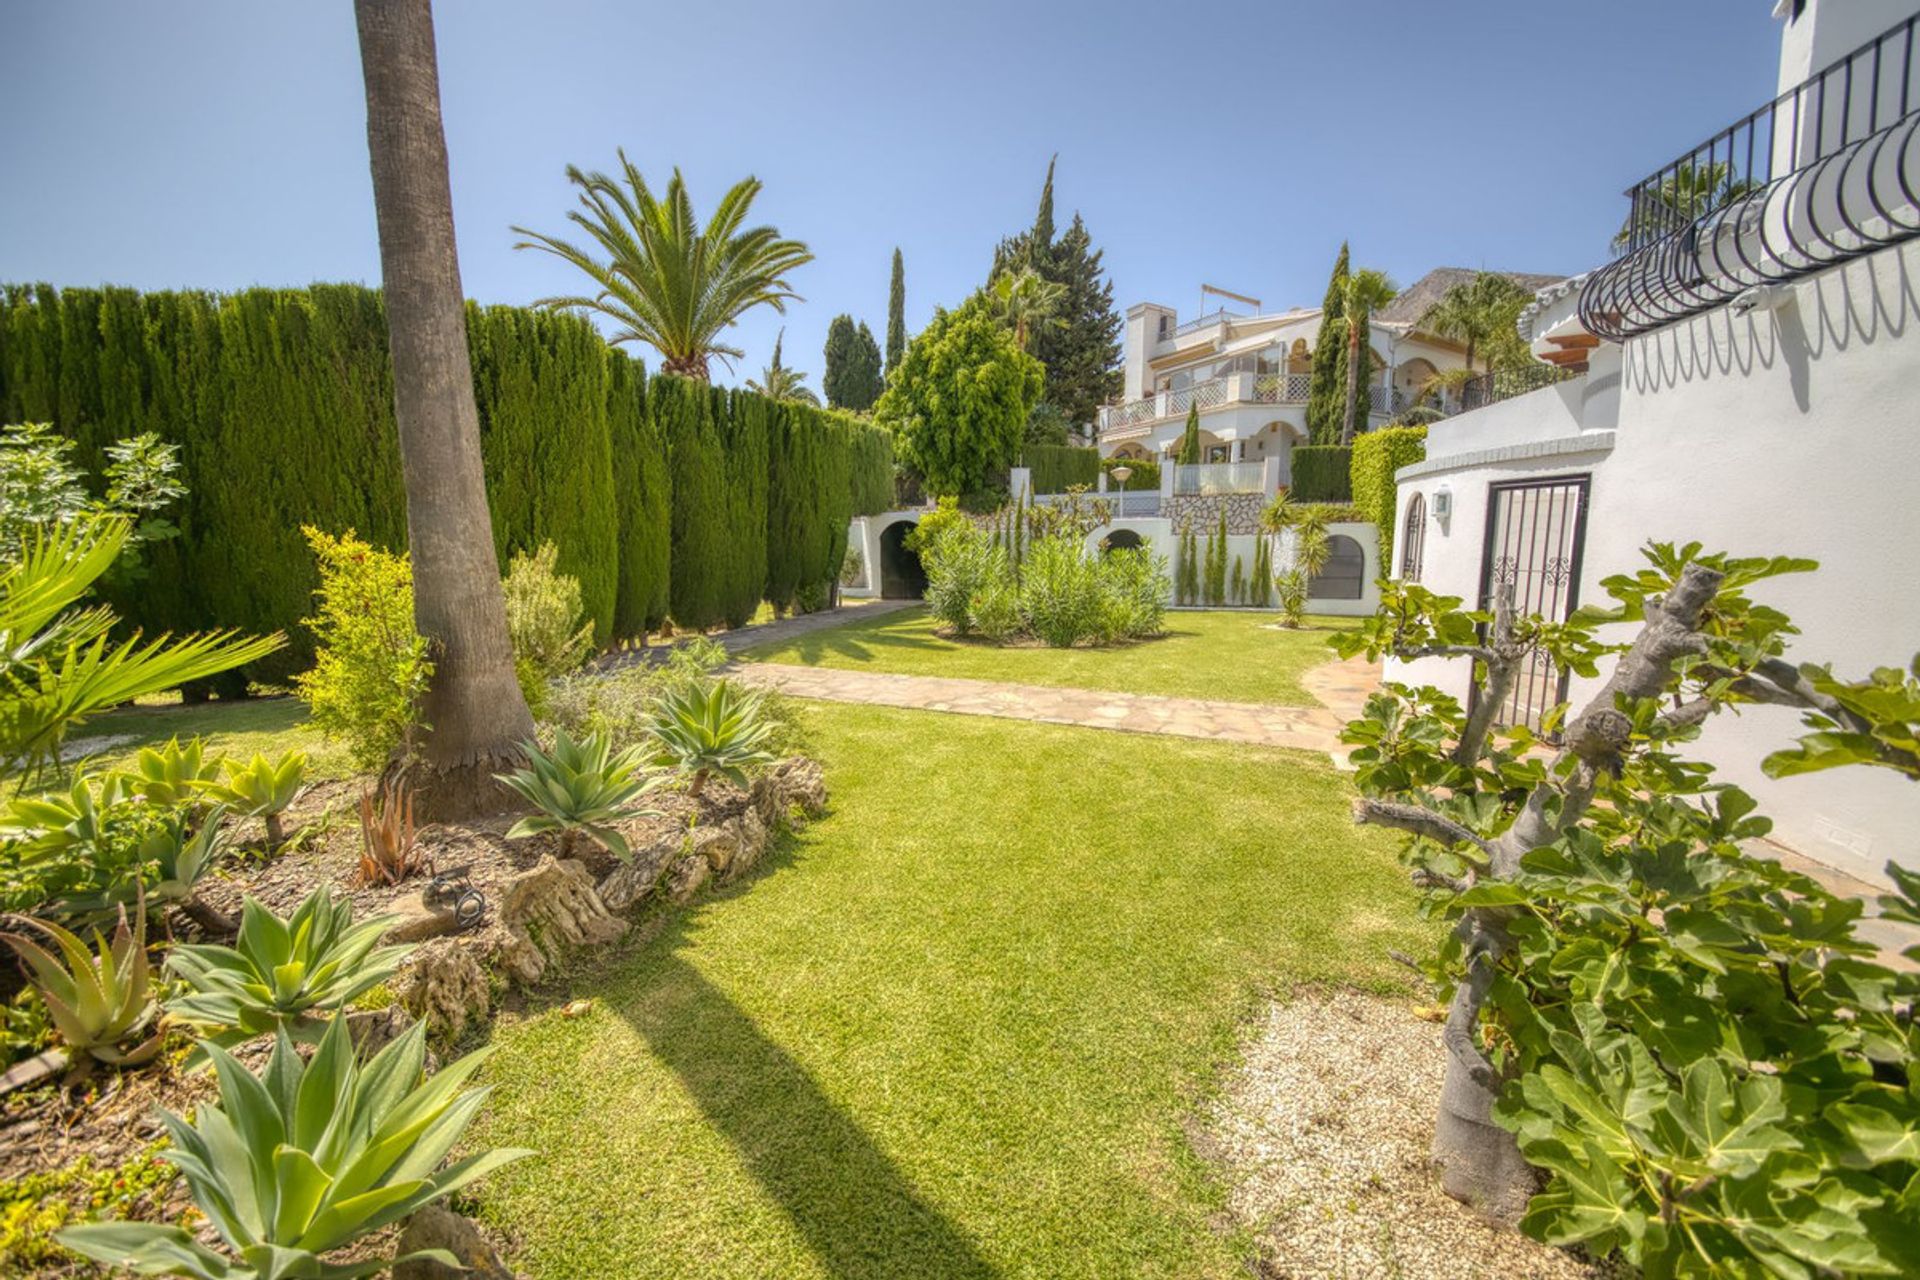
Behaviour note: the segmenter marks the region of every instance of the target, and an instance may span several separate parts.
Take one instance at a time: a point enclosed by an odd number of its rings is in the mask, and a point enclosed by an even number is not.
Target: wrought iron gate
[[[1565,620],[1576,606],[1584,538],[1589,476],[1578,476],[1491,485],[1481,581],[1481,607],[1491,611],[1499,584],[1512,584],[1517,616],[1536,614],[1554,620]],[[1568,675],[1537,649],[1527,658],[1505,700],[1497,722],[1503,726],[1523,725],[1540,732],[1544,715],[1566,697]]]

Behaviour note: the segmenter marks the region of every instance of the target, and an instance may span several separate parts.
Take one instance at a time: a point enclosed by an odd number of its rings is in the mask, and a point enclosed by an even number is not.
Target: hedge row
[[[1099,475],[1100,461],[1098,449],[1064,445],[1026,444],[1024,448],[1022,464],[1030,469],[1033,492],[1040,494],[1063,494],[1071,486],[1095,486]]]
[[[1350,482],[1351,448],[1334,445],[1319,446],[1297,445],[1291,451],[1291,472],[1290,495],[1295,501],[1344,503],[1352,500]]]
[[[311,661],[310,639],[297,623],[310,612],[316,572],[299,528],[354,529],[378,546],[403,548],[406,532],[383,304],[378,291],[355,285],[317,285],[309,289],[208,293],[0,286],[0,422],[49,421],[78,443],[78,462],[97,473],[107,443],[147,429],[179,445],[189,496],[173,513],[182,534],[149,550],[149,574],[115,603],[132,622],[150,630],[236,626],[251,631],[287,630],[292,644],[248,674],[275,682]],[[793,592],[789,580],[830,582],[839,564],[825,565],[850,516],[891,506],[892,448],[886,433],[850,417],[768,402],[752,394],[646,377],[639,363],[605,345],[585,320],[563,314],[469,304],[468,329],[488,491],[499,560],[552,539],[563,571],[578,577],[597,638],[638,635],[672,616],[687,628],[747,619],[764,592]],[[831,458],[810,472],[836,485],[824,498],[784,493],[778,525],[768,500],[782,431],[825,431]]]
[[[1161,484],[1161,463],[1156,459],[1145,460],[1123,457],[1108,457],[1101,460],[1101,468],[1110,473],[1114,468],[1124,465],[1130,469],[1130,473],[1124,485],[1109,479],[1109,488],[1116,490],[1123,489],[1129,492],[1157,491]]]
[[[1398,469],[1424,460],[1426,455],[1426,426],[1380,428],[1358,436],[1352,448],[1350,480],[1352,502],[1377,526],[1382,572],[1392,575],[1397,493],[1395,474]]]

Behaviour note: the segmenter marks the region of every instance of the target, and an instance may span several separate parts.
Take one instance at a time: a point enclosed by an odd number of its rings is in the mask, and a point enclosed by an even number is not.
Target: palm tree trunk
[[[1346,385],[1346,400],[1341,441],[1342,446],[1351,446],[1354,437],[1358,392],[1358,368],[1360,356],[1359,327],[1350,317],[1348,323],[1348,351]]]
[[[511,795],[492,777],[519,757],[517,743],[532,737],[533,722],[515,676],[485,488],[452,215],[430,0],[355,0],[368,108],[368,137],[388,322],[414,581],[416,626],[431,646],[434,673],[420,709],[425,730],[413,785],[423,817],[434,821],[504,808]]]

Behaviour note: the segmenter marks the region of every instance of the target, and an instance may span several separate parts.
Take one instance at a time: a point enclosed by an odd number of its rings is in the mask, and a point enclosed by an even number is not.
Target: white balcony
[[[1102,443],[1146,435],[1155,424],[1186,416],[1195,406],[1203,412],[1225,406],[1248,405],[1304,406],[1310,395],[1311,374],[1303,372],[1263,374],[1236,373],[1114,405],[1101,407],[1098,426]],[[1415,389],[1374,384],[1366,389],[1368,415],[1379,416],[1403,412],[1421,399]],[[1427,402],[1444,415],[1458,411],[1457,394],[1450,392],[1427,397]]]

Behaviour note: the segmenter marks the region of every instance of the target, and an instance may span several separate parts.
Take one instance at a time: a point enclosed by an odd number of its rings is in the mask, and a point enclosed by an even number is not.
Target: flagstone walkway
[[[1328,664],[1305,673],[1302,683],[1323,705],[1294,707],[985,681],[765,663],[742,664],[732,669],[738,680],[802,697],[932,711],[1016,719],[1129,732],[1161,734],[1326,752],[1338,763],[1345,762],[1345,749],[1338,737],[1339,728],[1357,713],[1379,678],[1379,667],[1356,659]]]

